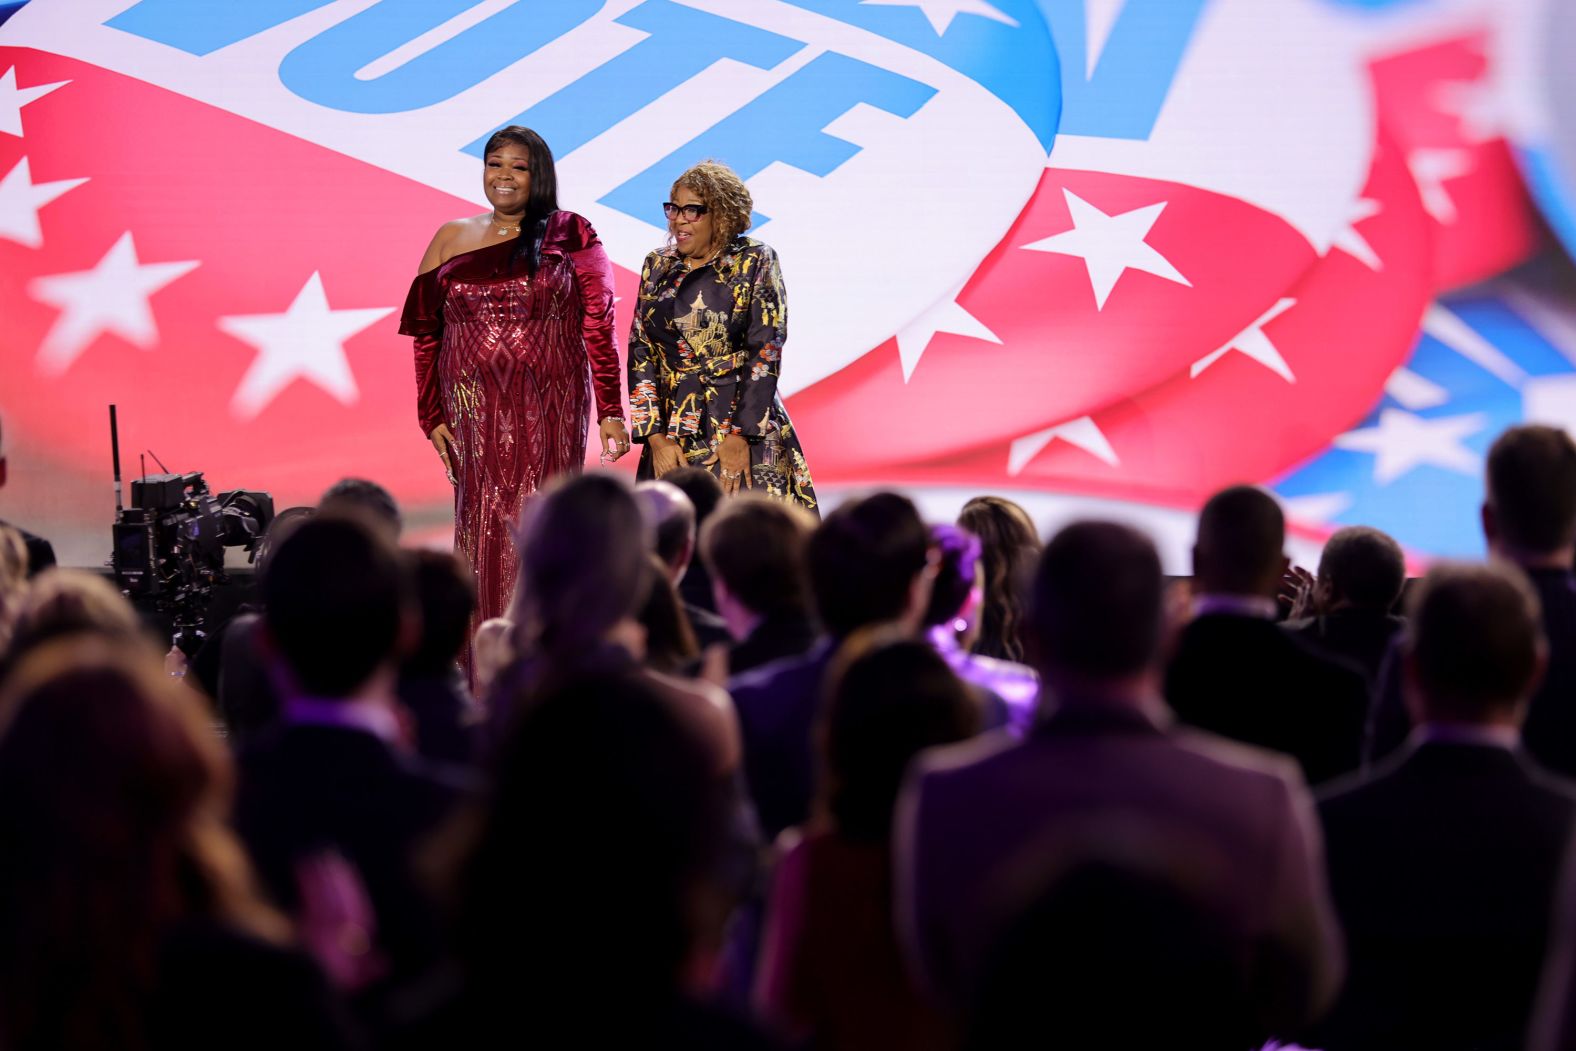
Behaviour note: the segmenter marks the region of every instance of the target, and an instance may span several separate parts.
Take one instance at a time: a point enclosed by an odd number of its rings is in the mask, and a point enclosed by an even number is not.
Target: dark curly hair
[[[715,247],[719,248],[726,245],[750,228],[753,202],[750,192],[740,177],[726,165],[714,160],[705,160],[691,167],[676,179],[670,191],[670,197],[675,196],[681,187],[691,190],[705,203],[712,218],[715,243]]]
[[[980,538],[985,575],[984,603],[980,634],[973,651],[985,656],[1016,661],[1024,661],[1025,596],[1027,579],[1042,547],[1031,520],[1020,505],[999,496],[981,496],[970,500],[963,508],[957,524]]]

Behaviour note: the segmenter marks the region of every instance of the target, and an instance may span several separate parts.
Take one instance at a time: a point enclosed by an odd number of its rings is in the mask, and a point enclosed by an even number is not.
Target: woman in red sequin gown
[[[596,233],[584,217],[557,208],[553,158],[544,141],[530,130],[513,126],[495,133],[484,149],[483,184],[493,212],[444,224],[429,247],[405,303],[400,332],[414,337],[418,418],[455,486],[456,548],[469,559],[478,584],[478,606],[473,625],[508,612],[519,565],[512,531],[526,497],[556,475],[579,470],[583,465],[593,397],[605,459],[616,459],[630,449],[621,407],[620,361],[614,345],[613,272]]]

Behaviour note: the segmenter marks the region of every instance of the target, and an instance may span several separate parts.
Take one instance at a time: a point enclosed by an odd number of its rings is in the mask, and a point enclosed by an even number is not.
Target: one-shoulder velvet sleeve
[[[418,418],[424,436],[429,436],[438,425],[444,422],[437,360],[442,344],[443,316],[443,289],[438,275],[442,267],[436,267],[413,279],[402,314],[399,333],[414,337],[414,356]]]
[[[615,343],[614,276],[611,264],[596,232],[589,221],[576,213],[566,212],[563,233],[563,248],[574,266],[582,304],[583,317],[582,332],[589,364],[599,420],[612,416],[623,417],[620,360]]]

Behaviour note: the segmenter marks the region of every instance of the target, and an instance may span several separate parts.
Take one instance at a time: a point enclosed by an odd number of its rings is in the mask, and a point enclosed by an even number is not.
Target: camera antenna
[[[152,457],[161,470],[166,474],[172,473],[168,469],[151,449],[149,449],[146,454]]]
[[[112,455],[115,503],[117,516],[123,511],[122,491],[122,482],[118,438],[117,408],[115,404],[109,404],[109,411],[112,446]]]

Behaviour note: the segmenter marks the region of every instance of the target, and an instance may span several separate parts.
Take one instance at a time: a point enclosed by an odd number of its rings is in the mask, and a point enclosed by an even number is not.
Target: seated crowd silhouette
[[[400,508],[376,483],[351,478],[273,522],[259,555],[257,595],[190,657],[162,648],[133,607],[101,575],[47,565],[38,540],[0,522],[0,1049],[810,1048],[843,1051],[1045,1048],[1560,1049],[1576,1039],[1576,618],[1576,445],[1562,430],[1526,425],[1502,433],[1486,457],[1482,562],[1437,563],[1412,582],[1402,548],[1377,529],[1347,526],[1328,536],[1315,574],[1289,565],[1283,512],[1263,488],[1222,489],[1199,510],[1191,579],[1167,581],[1154,542],[1128,525],[1084,519],[1041,536],[1021,507],[996,495],[972,499],[955,522],[926,522],[909,498],[887,491],[847,497],[818,523],[793,506],[752,495],[725,500],[709,472],[685,470],[637,486],[608,471],[563,478],[532,499],[518,528],[520,579],[508,617],[477,624],[470,570],[453,554],[400,547]]]

